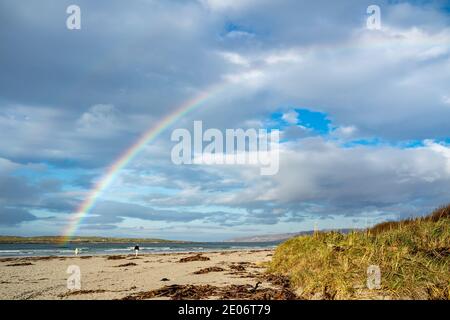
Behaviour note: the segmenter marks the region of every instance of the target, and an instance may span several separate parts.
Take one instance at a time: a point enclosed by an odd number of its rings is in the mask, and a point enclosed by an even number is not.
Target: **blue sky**
[[[38,3],[8,0],[0,2],[0,170],[0,234],[21,235],[57,235],[64,230],[71,216],[109,166],[147,130],[155,126],[179,105],[215,84],[228,83],[225,90],[209,98],[207,104],[181,118],[149,144],[125,167],[100,197],[78,230],[79,235],[124,236],[195,240],[220,240],[258,234],[292,232],[322,228],[360,227],[387,220],[424,214],[436,207],[449,202],[450,172],[450,15],[447,1],[376,1],[381,9],[381,30],[368,30],[366,9],[373,1],[213,0],[108,2],[43,0]],[[256,168],[245,166],[176,166],[171,161],[171,131],[177,128],[191,129],[194,120],[202,120],[205,128],[232,129],[240,128],[277,129],[281,130],[280,170],[276,176],[261,176]],[[67,30],[66,25],[66,7],[72,4],[80,5],[82,15],[81,30]]]

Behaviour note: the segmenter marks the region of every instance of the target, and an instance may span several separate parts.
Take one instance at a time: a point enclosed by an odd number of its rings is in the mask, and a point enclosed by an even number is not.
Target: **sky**
[[[423,215],[450,201],[450,3],[446,1],[413,1],[185,0],[90,1],[86,0],[32,1],[0,0],[0,234],[29,236],[62,234],[76,211],[111,165],[146,131],[157,126],[180,105],[216,85],[222,89],[210,94],[205,104],[180,118],[144,147],[115,177],[111,184],[102,191],[74,234],[131,237],[149,237],[202,241],[216,241],[253,235],[336,228],[360,228],[383,221]],[[194,120],[202,120],[204,128],[231,129],[279,129],[281,135],[279,171],[276,175],[264,176],[253,166],[175,165],[171,159],[171,133],[178,128],[192,129]],[[81,30],[68,30],[66,8],[73,3],[81,8]],[[380,6],[381,29],[367,29],[367,7],[373,4]]]

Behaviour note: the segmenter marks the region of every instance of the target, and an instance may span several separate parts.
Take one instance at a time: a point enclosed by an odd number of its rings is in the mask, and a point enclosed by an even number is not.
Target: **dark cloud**
[[[25,210],[17,208],[10,208],[2,206],[0,206],[0,225],[12,226],[20,224],[20,223],[30,221],[37,220],[37,217]]]
[[[29,184],[25,178],[20,177],[8,176],[4,176],[0,175],[0,203],[7,203],[11,205],[18,204],[33,203],[37,198],[39,192],[37,188]]]

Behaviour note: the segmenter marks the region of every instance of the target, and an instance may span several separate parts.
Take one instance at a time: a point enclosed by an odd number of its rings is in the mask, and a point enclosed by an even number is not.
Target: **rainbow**
[[[94,207],[97,200],[108,186],[113,182],[120,172],[145,146],[156,138],[159,134],[172,125],[180,118],[184,116],[191,111],[203,105],[212,97],[216,95],[227,86],[227,82],[211,87],[194,98],[182,104],[171,113],[161,120],[157,125],[150,128],[140,136],[136,142],[116,159],[108,168],[106,172],[95,185],[70,219],[68,224],[62,233],[62,242],[67,242],[70,236],[74,235],[83,219],[90,211]],[[326,49],[335,48],[340,48],[344,49],[353,47],[348,45],[336,46],[328,46],[322,45],[317,47]],[[440,42],[431,42],[428,44],[443,44]],[[370,43],[378,44],[380,41],[375,40]]]
[[[63,233],[62,242],[66,244],[70,237],[74,235],[83,219],[87,216],[90,211],[95,205],[97,200],[103,192],[113,182],[120,172],[147,144],[151,142],[166,129],[175,123],[179,119],[195,109],[205,104],[210,98],[215,96],[224,89],[225,84],[220,84],[209,88],[208,90],[202,92],[194,98],[185,102],[179,106],[171,113],[164,118],[156,125],[150,128],[140,136],[136,142],[116,159],[108,168],[106,172],[95,185],[70,219],[68,224]]]

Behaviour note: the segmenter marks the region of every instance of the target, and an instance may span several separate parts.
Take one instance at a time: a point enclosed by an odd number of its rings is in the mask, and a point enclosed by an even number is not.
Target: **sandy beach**
[[[293,298],[282,280],[265,275],[265,263],[271,260],[272,250],[244,250],[200,253],[180,253],[139,255],[136,259],[133,255],[60,257],[4,258],[0,260],[0,299],[180,299],[280,299]],[[81,274],[81,288],[68,290],[67,279],[72,275],[66,271],[70,265],[78,266]]]

